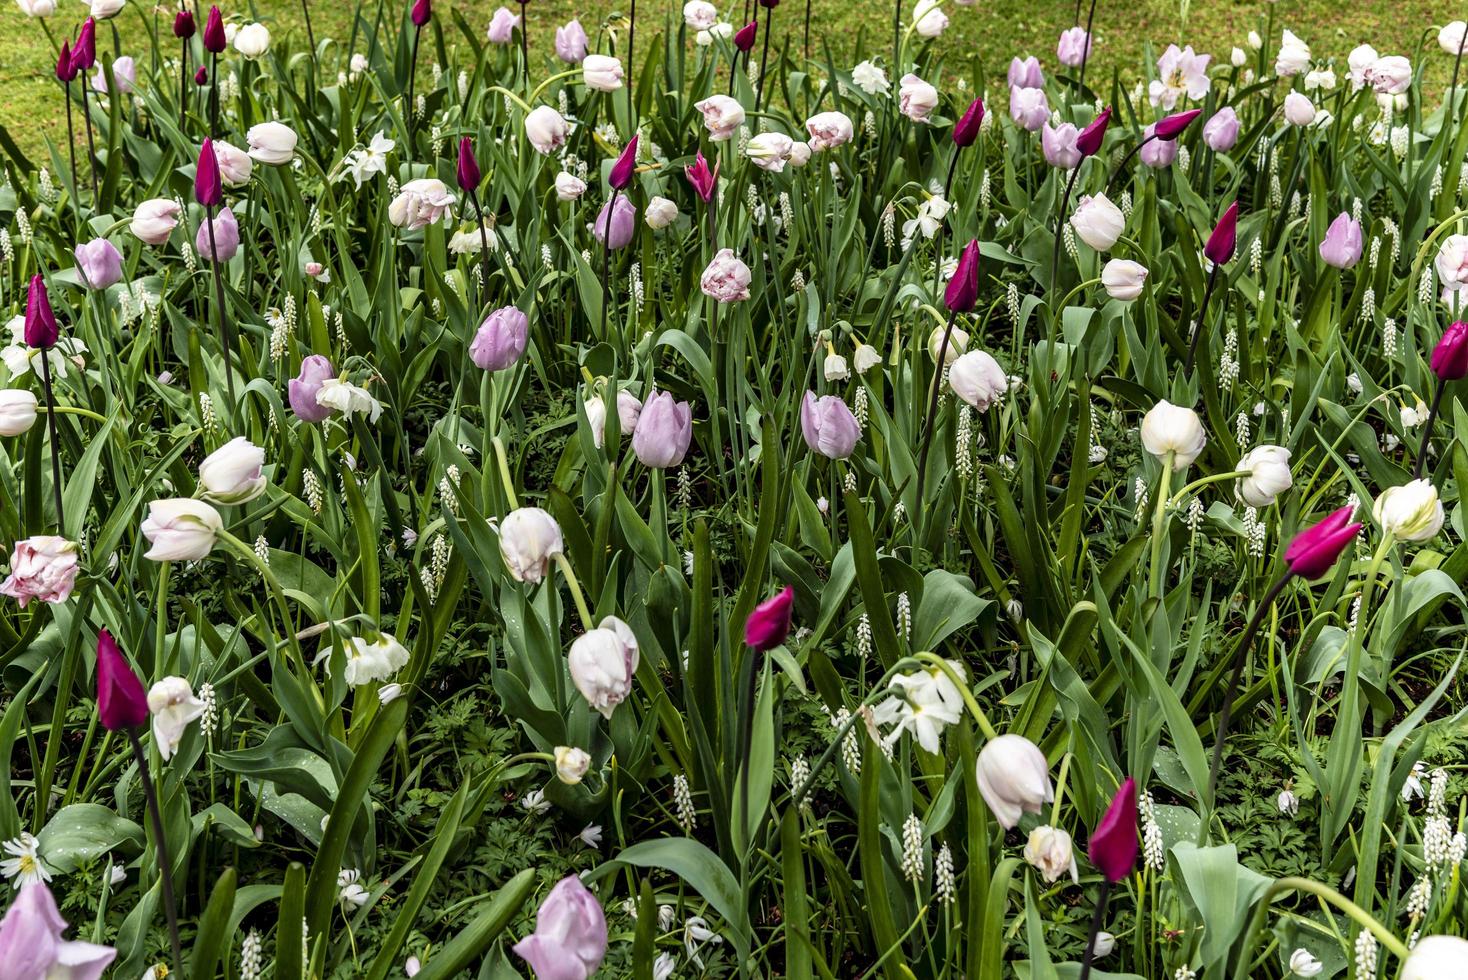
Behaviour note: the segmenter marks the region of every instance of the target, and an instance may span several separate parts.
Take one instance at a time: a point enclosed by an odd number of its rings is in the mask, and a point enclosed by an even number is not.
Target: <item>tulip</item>
[[[634,134],[628,142],[609,171],[608,183],[614,190],[623,191],[629,187],[635,174],[637,149],[639,140],[638,136]]]
[[[462,137],[459,142],[456,177],[459,188],[468,194],[474,192],[481,182],[482,176],[479,166],[474,154],[472,140],[468,137]]]
[[[223,140],[213,140],[213,149],[222,183],[227,186],[240,186],[248,182],[253,170],[253,160],[248,153]]]
[[[134,89],[136,81],[136,67],[134,59],[129,56],[123,56],[116,59],[109,68],[98,64],[92,83],[92,90],[104,95],[111,91],[111,82],[115,82],[119,94],[128,94]]]
[[[616,707],[630,695],[639,659],[639,646],[635,636],[625,622],[609,615],[594,629],[588,630],[573,642],[567,656],[567,667],[574,685],[589,705],[606,719],[610,719]]]
[[[418,178],[403,184],[399,194],[389,205],[388,213],[389,221],[396,226],[411,230],[423,228],[451,217],[454,198],[444,183],[436,178]]]
[[[37,419],[38,400],[33,392],[25,389],[2,389],[0,393],[0,436],[16,436],[24,434],[32,428]]]
[[[1361,225],[1346,212],[1342,212],[1331,223],[1319,247],[1319,252],[1323,261],[1328,265],[1338,269],[1350,269],[1361,259],[1364,245]]]
[[[935,326],[929,336],[927,347],[929,355],[935,362],[950,366],[966,351],[969,340],[969,333],[955,326],[950,330],[940,326]],[[944,338],[946,334],[948,340],[945,350]]]
[[[577,200],[586,192],[587,186],[586,182],[566,171],[562,171],[556,176],[554,184],[558,199],[564,202],[569,202]]]
[[[940,8],[940,0],[920,0],[914,7],[912,17],[913,22],[912,29],[920,38],[931,39],[939,37],[949,24],[949,20]]]
[[[72,59],[71,66],[73,77],[80,72],[89,71],[94,65],[96,61],[95,32],[95,20],[89,16],[84,22],[79,32],[77,40],[72,49]]]
[[[1153,125],[1152,130],[1158,141],[1175,141],[1201,113],[1201,109],[1193,109],[1166,116]]]
[[[1413,72],[1410,62],[1403,56],[1389,56],[1379,58],[1366,69],[1363,75],[1364,81],[1379,95],[1400,95],[1406,93],[1410,87],[1413,76]]]
[[[180,205],[172,199],[159,198],[145,201],[139,204],[129,225],[129,230],[136,238],[150,245],[161,245],[167,242],[173,230],[177,226],[182,211]]]
[[[1181,470],[1192,464],[1201,453],[1207,442],[1206,432],[1197,414],[1191,409],[1161,400],[1145,415],[1140,431],[1142,443],[1147,452],[1165,464],[1170,454],[1172,469]]]
[[[1125,879],[1134,868],[1138,852],[1137,788],[1134,778],[1128,777],[1118,790],[1106,812],[1090,838],[1088,854],[1091,861],[1102,873],[1108,882],[1115,884]]]
[[[1017,57],[1013,58],[1008,69],[1007,83],[1010,88],[1042,88],[1045,82],[1044,75],[1037,58],[1033,56],[1027,56],[1023,61]]]
[[[1318,523],[1300,532],[1294,537],[1284,553],[1284,559],[1288,566],[1290,574],[1309,579],[1319,578],[1331,569],[1349,544],[1355,539],[1363,525],[1349,522],[1354,508],[1348,506],[1340,508]]]
[[[686,26],[695,31],[708,30],[714,27],[718,20],[718,9],[707,0],[690,0],[681,8]]]
[[[241,436],[233,439],[206,457],[199,466],[199,482],[205,500],[226,505],[245,503],[258,497],[265,492],[267,481],[263,474],[264,451],[250,442],[246,437]]]
[[[927,122],[930,115],[939,103],[939,93],[933,85],[914,74],[908,72],[899,82],[899,105],[901,113],[916,122]]]
[[[1291,453],[1289,449],[1272,445],[1261,445],[1251,450],[1241,458],[1235,468],[1248,473],[1236,483],[1236,494],[1246,505],[1256,508],[1266,507],[1274,503],[1279,495],[1290,489],[1292,480],[1289,464]]]
[[[1142,293],[1149,271],[1146,267],[1134,261],[1122,259],[1110,259],[1101,271],[1102,284],[1110,298],[1126,301],[1132,301],[1138,298]]]
[[[144,557],[154,561],[182,561],[201,560],[207,557],[214,546],[218,533],[223,530],[223,522],[218,512],[206,502],[187,498],[170,498],[149,502],[149,516],[141,522],[141,532],[152,546]]]
[[[227,39],[222,16],[217,6],[211,6],[207,19],[203,35],[203,46],[206,52],[217,55],[224,52],[227,46]]]
[[[744,635],[746,645],[758,652],[764,653],[784,643],[790,631],[794,598],[793,588],[787,585],[774,596],[757,605],[745,622]]]
[[[697,151],[694,164],[685,167],[685,174],[688,181],[700,198],[707,204],[712,198],[717,184],[717,165],[711,170],[701,151]]]
[[[58,341],[59,329],[49,301],[47,289],[40,274],[34,274],[29,285],[24,325],[24,339],[27,346],[37,350],[49,350]]]
[[[574,19],[563,26],[556,28],[554,46],[557,57],[569,64],[580,64],[587,55],[589,42],[588,36],[578,20]]]
[[[142,683],[132,669],[109,631],[105,628],[99,631],[97,646],[97,700],[99,721],[106,730],[113,731],[137,728],[145,723],[149,716],[147,696]]]
[[[617,408],[620,432],[624,437],[633,434],[640,419],[642,404],[636,397],[623,388],[617,392]],[[598,449],[603,448],[607,410],[603,399],[598,395],[587,400],[584,405],[594,444]]]
[[[593,235],[596,240],[603,243],[608,248],[614,250],[623,248],[632,241],[636,228],[636,208],[626,196],[617,195],[602,208],[593,224]]]
[[[1203,137],[1205,144],[1216,152],[1226,152],[1234,146],[1241,132],[1241,123],[1233,107],[1225,106],[1213,115],[1204,126]]]
[[[1178,147],[1176,141],[1164,141],[1156,138],[1156,124],[1145,126],[1142,140],[1137,147],[1137,153],[1143,164],[1154,169],[1169,167],[1177,157]]]
[[[240,242],[240,236],[238,223],[230,208],[224,207],[214,217],[203,220],[196,234],[195,249],[199,257],[216,262],[228,262],[237,253]]]
[[[558,111],[549,106],[542,105],[537,107],[527,114],[524,125],[527,137],[536,151],[547,155],[554,152],[564,145],[569,132],[568,124]]]
[[[1238,206],[1236,201],[1229,205],[1218,222],[1204,247],[1204,255],[1217,266],[1229,262],[1234,254],[1236,246]]]
[[[208,69],[201,64],[194,74],[194,81],[197,87],[202,88],[208,84]]]
[[[1106,251],[1116,244],[1125,228],[1125,219],[1120,209],[1102,193],[1094,196],[1084,195],[1068,218],[1077,235],[1086,244],[1097,251]]]
[[[755,43],[757,31],[757,20],[753,20],[733,34],[733,42],[737,50],[747,55],[752,49]]]
[[[108,288],[122,279],[122,256],[118,249],[103,237],[77,246],[74,251],[78,271],[85,285],[92,290],[100,290]]]
[[[1057,57],[1060,62],[1068,67],[1077,68],[1083,65],[1089,57],[1092,41],[1086,29],[1079,26],[1074,26],[1064,31],[1060,36],[1057,48]]]
[[[1444,935],[1430,935],[1417,940],[1401,969],[1400,980],[1465,980],[1468,976],[1468,939]]]
[[[499,44],[508,44],[513,41],[514,31],[519,25],[521,19],[505,7],[501,6],[495,10],[488,26],[487,39],[490,43]]]
[[[960,118],[954,125],[952,136],[953,142],[960,147],[970,146],[977,138],[981,128],[985,111],[985,107],[981,98],[975,98]]]
[[[77,77],[77,71],[73,64],[73,60],[69,40],[63,40],[60,50],[55,70],[55,75],[58,80],[64,83],[69,83]]]
[[[203,143],[198,158],[194,183],[196,201],[207,208],[217,207],[223,203],[222,183],[217,156],[212,139],[206,138]]]
[[[1025,737],[1015,734],[1004,734],[989,740],[979,754],[976,764],[977,785],[982,796],[998,822],[1007,830],[1016,827],[1023,813],[1040,813],[1044,803],[1054,801],[1054,791],[1049,776],[1049,766],[1043,752]]]
[[[31,18],[52,16],[56,10],[56,0],[17,0],[18,6],[24,15]]]
[[[1457,20],[1448,23],[1439,31],[1438,38],[1439,45],[1445,53],[1456,56],[1468,52],[1468,24],[1461,20]]]
[[[52,535],[41,535],[16,541],[10,563],[11,569],[9,576],[0,583],[0,594],[15,598],[23,610],[34,598],[53,605],[64,603],[73,590],[79,569],[76,544],[63,537]]]
[[[996,360],[987,351],[975,350],[960,355],[949,367],[948,378],[950,387],[961,399],[981,413],[986,412],[1008,389],[1008,379]]]
[[[173,33],[176,38],[183,39],[188,39],[194,36],[196,29],[193,13],[188,10],[179,10],[175,17],[173,27]]]
[[[691,406],[686,402],[677,402],[670,393],[653,391],[643,403],[632,440],[632,449],[639,461],[648,468],[661,469],[681,465],[691,444],[692,432]]]
[[[531,965],[538,977],[559,980],[588,980],[598,969],[606,953],[608,932],[604,913],[598,901],[576,875],[571,874],[558,883],[537,912],[535,932],[514,945],[514,952]]]
[[[1468,324],[1463,321],[1455,321],[1445,331],[1442,337],[1434,349],[1430,358],[1430,368],[1441,381],[1459,380],[1468,375]]]
[[[502,370],[514,365],[524,353],[528,343],[528,318],[526,314],[514,306],[506,306],[491,312],[481,324],[477,330],[469,351],[472,362],[482,370],[491,371]]]
[[[1112,107],[1106,107],[1094,120],[1081,130],[1076,139],[1076,147],[1083,157],[1091,157],[1100,151],[1112,114]]]
[[[116,955],[116,950],[110,947],[61,938],[67,926],[46,883],[38,879],[25,883],[0,922],[0,957],[5,976],[17,980],[98,980]]]
[[[251,127],[247,133],[247,141],[250,147],[248,156],[254,160],[267,165],[281,165],[290,163],[293,158],[298,136],[292,129],[278,122],[266,122]]]
[[[1077,166],[1084,157],[1078,145],[1079,131],[1072,123],[1063,123],[1053,128],[1047,120],[1042,129],[1042,152],[1047,163],[1053,167],[1068,170]]]
[[[808,142],[796,141],[791,145],[788,163],[795,168],[804,167],[809,161],[812,151]]]
[[[554,518],[543,509],[534,507],[520,507],[509,514],[499,523],[499,539],[501,556],[507,570],[516,581],[539,584],[549,571],[551,562],[563,554],[564,548],[562,532]]]
[[[1298,127],[1308,126],[1314,122],[1316,117],[1316,108],[1309,98],[1298,92],[1292,91],[1286,95],[1284,102],[1284,115],[1287,122]]]
[[[1039,825],[1030,832],[1023,850],[1023,859],[1039,871],[1045,883],[1055,883],[1068,871],[1073,882],[1079,883],[1079,874],[1073,854],[1073,843],[1070,835],[1065,830],[1047,825]]]
[[[623,84],[623,69],[620,61],[614,57],[590,53],[581,63],[584,84],[589,88],[596,91],[609,92],[619,90]]]
[[[644,220],[649,227],[655,230],[661,230],[673,224],[679,216],[679,210],[676,203],[670,199],[655,195],[648,203],[644,213]]]
[[[703,115],[704,124],[712,141],[726,141],[737,135],[746,118],[745,110],[739,102],[730,96],[715,94],[695,104],[695,108]]]
[[[152,717],[153,743],[166,763],[176,752],[188,725],[202,716],[206,709],[205,703],[196,697],[187,679],[176,676],[168,676],[153,684],[147,695],[147,704]]]
[[[421,28],[427,25],[431,19],[432,13],[430,0],[414,0],[410,10],[410,20],[416,28]]]
[[[325,380],[335,377],[335,372],[329,360],[324,355],[315,354],[304,357],[297,377],[287,382],[288,402],[294,414],[303,421],[312,423],[324,421],[331,413],[331,408],[319,404],[317,398]]]
[[[851,455],[861,435],[861,427],[843,400],[833,395],[817,397],[814,392],[807,391],[801,404],[800,419],[802,434],[810,450],[829,459],[845,459]]]
[[[836,111],[830,111],[817,114],[807,119],[805,124],[809,139],[810,150],[817,152],[837,147],[850,141],[854,134],[854,127],[850,118],[843,113]]]
[[[1010,93],[1010,115],[1017,125],[1031,132],[1039,131],[1050,118],[1050,108],[1044,90],[1037,88],[1011,88]]]
[[[1401,541],[1422,542],[1430,540],[1437,535],[1444,522],[1444,511],[1435,487],[1427,479],[1414,479],[1406,484],[1389,488],[1376,498],[1372,514],[1384,532]]]
[[[700,287],[703,294],[721,303],[729,303],[750,299],[749,287],[752,279],[751,270],[727,247],[717,252],[701,276]]]
[[[589,769],[591,762],[590,754],[579,748],[558,745],[554,750],[554,762],[557,776],[560,781],[568,785],[578,785],[584,778]]]
[[[945,305],[953,314],[971,312],[976,302],[979,285],[980,246],[977,239],[973,239],[964,248],[960,255],[957,266],[945,289]]]
[[[1278,77],[1287,78],[1309,69],[1312,58],[1309,46],[1289,30],[1283,30],[1281,45],[1275,64],[1275,70]]]

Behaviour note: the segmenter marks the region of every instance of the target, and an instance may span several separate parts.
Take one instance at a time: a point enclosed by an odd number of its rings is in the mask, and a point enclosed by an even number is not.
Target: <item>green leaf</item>
[[[733,873],[713,852],[700,842],[684,838],[666,838],[636,844],[622,851],[613,859],[596,871],[597,877],[621,863],[646,868],[660,868],[675,874],[696,891],[714,908],[729,926],[732,940],[741,962],[748,958],[751,942],[742,893]]]
[[[141,848],[144,843],[144,833],[139,825],[98,804],[80,803],[64,807],[56,812],[37,835],[39,853],[49,867],[63,873],[70,873],[82,865],[95,860],[125,844]]]

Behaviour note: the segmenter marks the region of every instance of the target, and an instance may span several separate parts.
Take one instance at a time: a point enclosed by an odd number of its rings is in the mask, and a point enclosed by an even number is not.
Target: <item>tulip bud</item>
[[[639,659],[638,641],[626,623],[615,617],[605,617],[598,627],[583,634],[573,642],[567,656],[567,667],[574,685],[590,706],[609,720],[615,708],[630,694]]]
[[[233,439],[206,457],[199,466],[199,482],[205,499],[221,504],[240,504],[256,498],[265,492],[267,482],[263,474],[264,451],[250,442],[246,437],[241,436]]]
[[[76,43],[72,46],[72,54],[71,67],[73,78],[77,73],[90,70],[94,65],[96,60],[95,37],[95,20],[89,16],[80,29]]]
[[[1039,870],[1044,881],[1053,884],[1068,872],[1074,882],[1079,883],[1079,875],[1073,852],[1073,843],[1070,834],[1062,829],[1043,824],[1031,830],[1023,851],[1023,856],[1027,863]]]
[[[645,466],[656,469],[670,468],[682,464],[691,443],[692,433],[691,406],[686,402],[676,401],[671,393],[653,391],[644,401],[632,439],[632,448],[639,461]]]
[[[807,391],[801,404],[800,421],[803,436],[810,450],[829,459],[844,459],[850,457],[861,435],[861,427],[843,400],[835,395],[816,396],[814,392]]]
[[[207,17],[203,35],[203,45],[206,51],[212,54],[223,53],[227,46],[227,38],[221,13],[217,6],[211,6],[210,11]]]
[[[998,822],[1007,830],[1017,825],[1023,813],[1039,813],[1045,803],[1054,800],[1054,791],[1048,773],[1048,763],[1042,751],[1028,739],[1016,734],[1005,734],[989,740],[980,753],[976,763],[977,784],[981,794]]]
[[[634,134],[622,151],[620,155],[610,170],[608,181],[611,187],[617,190],[625,190],[631,183],[635,172],[637,147],[639,138]]]
[[[1308,579],[1318,578],[1328,572],[1362,528],[1361,523],[1350,523],[1353,507],[1347,506],[1335,511],[1323,520],[1296,535],[1285,551],[1284,558],[1292,574]]]
[[[63,83],[69,83],[77,77],[77,69],[73,67],[71,50],[69,40],[63,40],[60,50],[55,72],[56,78]]]
[[[470,357],[474,364],[482,370],[493,371],[503,370],[515,364],[523,354],[528,344],[528,317],[516,307],[508,306],[492,311],[477,330],[469,351]]]
[[[587,87],[596,91],[609,92],[619,90],[623,85],[624,70],[619,59],[611,56],[592,54],[583,59],[581,66],[583,80]]]
[[[141,682],[128,663],[109,631],[104,628],[99,632],[97,647],[97,698],[99,719],[104,728],[110,731],[138,728],[148,720],[149,713],[146,693]]]
[[[15,436],[23,434],[32,428],[37,419],[38,399],[34,393],[25,389],[0,389],[0,436]]]
[[[1298,127],[1308,126],[1315,121],[1317,112],[1316,108],[1309,98],[1299,92],[1291,91],[1286,96],[1284,102],[1284,115],[1287,122]]]
[[[1444,521],[1444,511],[1435,488],[1428,479],[1416,479],[1406,484],[1389,488],[1379,495],[1373,508],[1373,515],[1384,531],[1401,541],[1420,542],[1431,540],[1441,528]]]
[[[178,561],[201,560],[209,556],[219,532],[223,530],[223,522],[218,512],[206,502],[187,498],[172,498],[152,501],[149,505],[149,515],[141,523],[140,531],[152,546],[144,557],[154,561]]]
[[[1206,432],[1197,414],[1191,409],[1162,400],[1146,414],[1140,430],[1141,440],[1146,451],[1165,464],[1171,453],[1173,470],[1181,470],[1192,464],[1201,453],[1206,444]]]
[[[1134,868],[1138,852],[1137,788],[1134,778],[1128,777],[1118,790],[1102,819],[1091,836],[1088,854],[1091,861],[1112,884],[1123,881]]]
[[[1240,134],[1242,125],[1233,107],[1225,106],[1213,115],[1204,126],[1203,139],[1206,145],[1217,152],[1226,152],[1233,148]]]
[[[1102,283],[1107,293],[1111,298],[1129,302],[1138,298],[1142,293],[1149,271],[1146,267],[1134,261],[1123,259],[1112,259],[1103,267],[1101,275]]]
[[[1169,115],[1160,120],[1154,125],[1153,132],[1158,141],[1171,141],[1177,139],[1186,129],[1201,113],[1201,109],[1194,109]]]
[[[1094,120],[1081,130],[1076,140],[1076,147],[1084,157],[1094,156],[1101,148],[1112,113],[1111,107],[1106,107]]]
[[[1399,980],[1464,980],[1468,975],[1468,939],[1444,935],[1430,935],[1419,939],[1413,947],[1402,968]]]
[[[499,538],[501,555],[507,570],[515,580],[532,584],[539,584],[549,571],[552,561],[564,552],[563,536],[558,524],[550,514],[541,508],[522,507],[513,511],[500,521]]]
[[[1436,346],[1430,358],[1430,367],[1440,380],[1445,381],[1459,380],[1468,375],[1468,324],[1460,320],[1453,323],[1449,326]]]
[[[1346,212],[1341,212],[1332,222],[1319,246],[1319,252],[1323,261],[1328,265],[1340,269],[1350,269],[1361,259],[1364,245],[1361,225]]]
[[[247,155],[252,160],[268,165],[284,165],[292,162],[298,138],[296,132],[281,123],[272,121],[254,125],[247,132],[246,137],[250,148]],[[225,175],[226,168],[221,165],[221,176]],[[220,144],[215,145],[217,156],[220,150]]]
[[[208,70],[204,65],[200,65],[194,74],[193,79],[197,87],[205,87],[209,82]]]
[[[980,247],[977,239],[973,239],[964,248],[958,261],[957,267],[945,290],[945,303],[949,310],[956,313],[966,313],[972,310],[976,302],[979,286],[979,271]]]
[[[717,183],[717,165],[711,170],[700,149],[696,154],[694,165],[685,167],[685,174],[690,184],[701,199],[706,203],[711,200]]]
[[[91,290],[104,290],[122,279],[122,255],[112,243],[102,237],[77,246],[74,251],[78,271],[83,282]]]
[[[1205,256],[1216,265],[1227,263],[1233,257],[1236,246],[1238,206],[1236,201],[1229,205],[1215,227],[1204,248]]]
[[[949,385],[961,399],[981,413],[986,412],[1008,389],[1008,378],[996,360],[987,351],[973,350],[964,353],[951,363],[948,374]]]
[[[960,118],[955,122],[952,134],[953,142],[960,147],[970,146],[977,138],[981,128],[985,111],[985,107],[981,98],[975,98]]]
[[[49,301],[47,289],[40,274],[34,274],[30,282],[24,324],[24,337],[26,345],[32,349],[47,350],[56,344],[59,335],[59,329]]]
[[[420,28],[426,25],[431,19],[431,7],[430,0],[414,0],[410,12],[411,21],[416,27]]]
[[[1241,478],[1236,485],[1236,492],[1240,499],[1250,507],[1263,508],[1273,504],[1279,495],[1289,490],[1292,485],[1292,478],[1289,464],[1291,453],[1289,449],[1273,445],[1261,445],[1251,450],[1241,458],[1235,468],[1240,471],[1247,471],[1249,475]]]
[[[459,148],[457,166],[457,181],[460,188],[467,193],[475,191],[480,184],[482,175],[474,154],[472,140],[468,137],[462,137],[459,143]]]
[[[173,32],[176,38],[183,39],[189,39],[197,32],[193,14],[190,10],[181,10],[176,14],[173,26]]]
[[[735,33],[733,41],[736,48],[741,52],[748,53],[754,47],[757,29],[757,21],[752,21]]]
[[[1077,235],[1086,244],[1097,251],[1106,251],[1116,244],[1125,228],[1125,218],[1120,209],[1105,196],[1104,192],[1096,195],[1083,195],[1070,215],[1069,220]]]
[[[746,645],[761,653],[771,650],[785,642],[790,630],[794,596],[792,587],[788,585],[774,596],[757,605],[746,620],[744,634]]]
[[[219,206],[223,202],[221,174],[212,139],[206,137],[199,153],[194,183],[196,201],[207,208]]]
[[[528,963],[537,977],[593,977],[600,966],[607,950],[607,924],[601,905],[576,874],[571,874],[558,883],[538,910],[535,932],[513,945],[514,952]]]
[[[580,783],[589,769],[591,762],[591,756],[579,747],[557,746],[554,750],[554,758],[557,776],[566,785],[576,785]]]
[[[569,133],[569,127],[563,116],[555,109],[549,106],[541,105],[530,111],[527,115],[524,123],[527,137],[536,151],[542,154],[551,154],[564,145]]]

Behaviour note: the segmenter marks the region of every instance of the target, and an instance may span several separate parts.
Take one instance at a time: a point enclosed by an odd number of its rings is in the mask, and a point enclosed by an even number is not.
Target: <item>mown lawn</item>
[[[1401,53],[1413,57],[1421,45],[1431,78],[1446,84],[1447,60],[1435,45],[1435,25],[1465,15],[1464,4],[1450,0],[1357,0],[1349,5],[1332,0],[1285,0],[1262,4],[1200,0],[1189,5],[1159,0],[1101,1],[1095,16],[1097,70],[1107,73],[1119,68],[1128,77],[1140,75],[1149,44],[1155,52],[1174,40],[1226,60],[1231,46],[1242,45],[1250,28],[1262,29],[1272,9],[1277,37],[1265,40],[1271,52],[1277,45],[1278,27],[1289,27],[1306,40],[1316,57],[1333,57],[1343,66],[1346,53],[1358,43],[1371,43],[1382,53]],[[981,71],[997,80],[1013,54],[1036,53],[1048,70],[1055,65],[1054,42],[1060,30],[1070,25],[1074,7],[1069,1],[981,0],[972,8],[945,4],[952,25],[939,42],[952,60],[977,59]],[[41,26],[8,3],[0,13],[0,121],[27,151],[39,149],[45,138],[64,138],[64,120],[52,73],[54,51]],[[863,32],[870,39],[889,36],[892,10],[886,3],[813,0],[813,35],[824,39],[840,57]],[[589,31],[621,5],[570,0],[534,0],[528,8],[531,37],[539,48],[548,43],[554,26],[578,15]],[[245,16],[250,6],[275,34],[305,31],[296,0],[256,0],[254,4],[225,3],[224,13]],[[146,23],[155,9],[135,1],[114,20],[123,53],[142,52]],[[313,6],[313,25],[320,36],[346,36],[353,6],[338,3]],[[75,0],[60,0],[63,8],[47,22],[58,42],[86,15],[86,5]],[[776,10],[777,21],[799,22],[805,10],[800,0],[787,0]],[[682,0],[668,0],[665,9],[645,1],[638,20],[661,20],[665,10],[677,13]],[[495,5],[484,2],[463,6],[468,17],[486,22]],[[99,50],[110,51],[114,43],[110,30],[99,31]],[[157,9],[166,35],[172,7]],[[743,4],[726,4],[737,20]],[[363,4],[370,18],[373,5]]]

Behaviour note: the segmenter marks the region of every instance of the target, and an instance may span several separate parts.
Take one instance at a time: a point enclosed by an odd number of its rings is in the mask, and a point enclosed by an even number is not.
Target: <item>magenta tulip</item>
[[[711,170],[700,149],[697,153],[694,164],[685,167],[685,173],[690,184],[701,199],[706,203],[710,201],[716,188],[718,168],[716,164]]]
[[[945,303],[949,310],[956,313],[966,313],[973,309],[978,295],[980,248],[978,240],[974,239],[967,244],[961,254],[956,269],[945,290]]]
[[[638,141],[638,136],[634,134],[622,151],[610,170],[608,181],[611,187],[619,191],[624,190],[631,184],[635,172]]]
[[[1233,256],[1236,248],[1238,205],[1236,201],[1229,205],[1210,236],[1204,248],[1205,255],[1212,262],[1220,265],[1229,261]]]
[[[202,145],[198,158],[194,183],[196,201],[207,208],[220,206],[223,201],[221,172],[212,139],[206,137]]]
[[[411,20],[415,26],[420,28],[426,25],[431,19],[431,7],[430,0],[414,0],[410,13]]]
[[[977,138],[981,128],[985,111],[985,107],[982,99],[976,97],[954,125],[952,135],[953,142],[960,147],[970,146]]]
[[[467,193],[475,191],[481,182],[482,174],[473,150],[472,140],[468,137],[464,137],[460,139],[457,167],[457,182],[461,189]]]
[[[1433,372],[1443,381],[1459,380],[1468,375],[1468,324],[1463,321],[1455,321],[1446,330],[1431,355],[1430,366]]]
[[[30,281],[24,324],[24,338],[28,347],[43,350],[51,348],[57,341],[59,334],[59,328],[50,304],[47,289],[41,275],[35,274]]]
[[[99,719],[104,728],[113,731],[140,727],[149,720],[149,711],[146,692],[141,681],[134,672],[108,630],[104,628],[99,632],[97,648],[97,696]]]
[[[222,16],[217,6],[211,6],[207,19],[203,35],[203,45],[206,51],[212,54],[218,54],[224,52],[227,46],[227,39]]]
[[[1290,573],[1308,579],[1319,578],[1331,569],[1360,531],[1362,524],[1349,522],[1353,508],[1346,506],[1333,512],[1323,520],[1297,534],[1286,549],[1283,560],[1288,564]]]
[[[69,40],[63,40],[60,50],[55,72],[56,78],[63,83],[69,83],[77,77],[77,70],[72,64],[72,56]]]
[[[187,39],[192,37],[197,30],[192,12],[187,10],[181,10],[176,14],[173,26],[173,34],[180,39]]]
[[[747,54],[754,47],[757,30],[757,21],[752,21],[735,33],[733,41],[738,50]]]
[[[1098,116],[1081,131],[1076,141],[1076,146],[1085,158],[1095,155],[1101,148],[1112,114],[1112,107],[1106,107]]]
[[[1137,790],[1135,780],[1129,777],[1120,787],[1103,817],[1091,836],[1089,846],[1089,858],[1111,884],[1117,883],[1125,879],[1134,868],[1138,852]]]
[[[585,980],[595,974],[607,952],[608,932],[604,912],[596,897],[586,887],[577,875],[573,874],[559,881],[537,912],[535,932],[514,944],[513,951],[533,967],[535,975],[543,980]]]
[[[94,65],[96,60],[95,39],[95,20],[89,16],[82,26],[75,44],[72,49],[72,60],[71,64],[73,75],[90,70]]]
[[[746,645],[760,652],[765,652],[783,644],[790,631],[794,596],[792,588],[787,585],[779,593],[756,606],[746,621],[744,631]]]
[[[1201,113],[1201,109],[1193,109],[1167,116],[1155,123],[1154,128],[1154,133],[1158,141],[1169,141],[1176,140]]]

